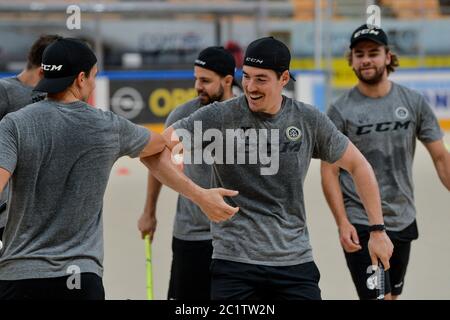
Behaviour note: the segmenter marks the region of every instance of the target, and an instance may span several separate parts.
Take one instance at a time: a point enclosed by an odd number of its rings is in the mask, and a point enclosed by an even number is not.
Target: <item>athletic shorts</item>
[[[102,278],[93,273],[80,273],[79,287],[73,279],[74,275],[52,278],[29,279],[21,280],[0,280],[0,300],[104,300],[105,296]]]
[[[168,295],[168,300],[210,300],[211,281],[210,274],[210,269],[212,253],[212,240],[194,241],[187,241],[178,239],[173,236],[172,243],[172,249],[173,255]]]
[[[404,286],[405,276],[409,260],[411,245],[411,241],[418,238],[418,234],[416,220],[410,226],[399,232],[395,232],[389,231],[387,232],[394,246],[393,254],[390,260],[390,269],[385,272],[385,294],[400,295]],[[360,299],[365,300],[376,299],[378,292],[374,289],[370,290],[367,286],[367,279],[374,273],[369,273],[368,268],[372,265],[368,249],[368,242],[370,235],[367,226],[355,224],[362,249],[356,252],[350,253],[344,252],[348,268]]]
[[[318,285],[320,278],[320,273],[315,263],[311,262],[290,266],[267,266],[248,264],[218,259],[214,259],[211,266],[212,286],[212,300],[321,300],[321,292]]]

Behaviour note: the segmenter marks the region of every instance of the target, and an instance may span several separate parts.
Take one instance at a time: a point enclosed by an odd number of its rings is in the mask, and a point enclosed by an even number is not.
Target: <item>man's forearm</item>
[[[358,149],[350,142],[349,142],[348,146],[343,155],[335,164],[350,173],[352,177],[358,194],[365,208],[370,224],[383,224],[383,217],[381,207],[381,201],[377,181],[375,175],[371,166]]]
[[[433,160],[436,170],[441,181],[444,186],[450,191],[450,153],[446,148],[443,140],[442,139],[435,141],[424,144],[431,156]]]
[[[155,212],[156,206],[162,186],[161,182],[152,175],[150,171],[148,172],[147,187],[147,193],[144,212],[147,213],[151,215],[155,215]]]
[[[192,201],[196,203],[199,196],[203,189],[194,183],[172,163],[170,149],[165,148],[163,152],[149,157],[141,158],[141,160],[150,170],[152,175],[162,183],[173,189]]]
[[[327,202],[338,226],[344,223],[349,223],[345,209],[342,192],[339,181],[339,168],[327,163],[323,162],[322,161],[321,168],[322,189]]]
[[[350,173],[352,176],[357,192],[364,206],[368,216],[369,222],[371,225],[376,224],[383,224],[384,222],[381,206],[381,202],[379,190],[377,181],[375,176],[373,170],[368,162],[364,161],[364,162],[361,161]]]
[[[435,161],[435,167],[439,177],[443,185],[450,191],[450,153],[446,153],[448,154],[444,154],[439,158]]]
[[[350,142],[342,157],[335,164],[344,169],[351,174],[358,194],[363,204],[368,217],[369,223],[371,225],[384,223],[381,207],[381,201],[379,193],[378,184],[375,175],[371,166],[358,149]],[[373,265],[377,265],[379,259],[383,264],[386,270],[390,268],[389,260],[392,254],[393,246],[386,233],[384,232],[375,231],[370,233],[370,238],[368,243],[368,247],[371,259]]]

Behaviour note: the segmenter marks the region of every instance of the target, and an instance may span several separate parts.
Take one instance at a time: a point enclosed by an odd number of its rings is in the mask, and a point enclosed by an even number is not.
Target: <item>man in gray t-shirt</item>
[[[239,208],[238,213],[228,221],[212,224],[213,247],[212,278],[212,299],[218,299],[320,299],[319,279],[320,275],[314,262],[307,229],[303,190],[303,184],[311,158],[319,158],[344,168],[351,172],[368,209],[369,220],[374,224],[383,223],[375,176],[364,158],[344,135],[340,133],[328,118],[315,108],[282,95],[282,90],[291,77],[289,72],[290,50],[281,42],[271,37],[254,40],[247,48],[244,61],[242,85],[245,95],[222,102],[216,102],[177,122],[162,134],[172,138],[175,146],[181,137],[187,151],[193,134],[194,161],[202,161],[213,164],[212,186],[233,187],[239,191],[239,195],[226,201]],[[371,237],[371,253],[387,264],[392,250],[392,245],[386,234],[380,233]],[[191,158],[188,153],[184,160]]]
[[[180,195],[178,199],[173,229],[172,250],[172,262],[168,296],[168,300],[208,300],[210,296],[210,278],[209,271],[212,253],[212,239],[210,231],[210,222],[200,208],[191,201]],[[172,111],[166,121],[165,126],[168,127],[177,121],[186,117],[198,110],[202,107],[216,101],[222,101],[230,99],[233,95],[232,88],[234,82],[235,62],[234,57],[222,47],[213,46],[206,48],[200,52],[194,64],[195,88],[199,96]],[[151,241],[156,228],[156,206],[161,188],[161,183],[149,173],[147,189],[147,197],[144,211],[139,221],[138,226],[143,236],[148,233]],[[203,163],[195,165],[184,164],[184,173],[197,184],[203,187],[209,187],[211,183],[211,166]]]
[[[59,37],[56,35],[42,35],[34,42],[29,51],[28,55],[26,68],[19,74],[13,77],[0,79],[0,120],[7,114],[19,110],[27,105],[45,98],[45,94],[32,91],[33,87],[39,82],[43,75],[41,69],[42,54],[45,48],[51,43]],[[4,228],[6,224],[6,214],[0,209],[0,243],[1,241]],[[8,186],[6,186],[4,190],[0,195],[0,205],[5,204],[3,207],[6,211],[6,205],[8,197]]]
[[[212,189],[206,190],[195,184],[170,162],[170,152],[165,148],[169,144],[163,137],[114,114],[94,108],[85,103],[95,87],[95,77],[97,72],[96,57],[90,48],[80,40],[60,38],[47,47],[43,54],[42,65],[44,76],[34,90],[47,92],[47,99],[28,106],[6,116],[0,123],[0,192],[11,176],[12,183],[7,222],[4,235],[4,245],[0,255],[0,299],[104,299],[104,291],[102,282],[103,264],[103,239],[102,210],[103,198],[111,169],[115,161],[122,156],[139,157],[158,179],[193,201],[214,221],[222,221],[231,217],[238,210],[226,204],[222,197],[236,195],[232,190]]]
[[[396,298],[401,294],[410,252],[411,241],[418,237],[414,200],[412,174],[412,167],[417,137],[426,147],[434,160],[438,174],[446,188],[450,190],[450,157],[443,144],[443,136],[436,118],[423,96],[416,92],[388,80],[389,73],[394,71],[398,63],[396,55],[389,49],[387,36],[382,29],[368,27],[364,25],[354,31],[351,40],[349,62],[359,80],[356,86],[344,94],[328,108],[328,115],[340,131],[346,135],[369,161],[376,175],[380,190],[385,227],[394,245],[394,252],[391,261],[391,269],[387,272],[384,290],[387,298]],[[371,263],[367,247],[367,241],[370,230],[365,208],[358,194],[353,180],[347,172],[327,163],[322,163],[323,188],[339,228],[340,240],[345,252],[346,259],[360,299],[373,299],[377,297],[377,291],[369,289],[366,284],[368,276],[367,269]]]

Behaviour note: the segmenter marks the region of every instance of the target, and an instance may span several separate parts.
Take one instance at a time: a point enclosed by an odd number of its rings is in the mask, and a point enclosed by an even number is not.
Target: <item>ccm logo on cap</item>
[[[206,62],[198,59],[196,59],[195,62],[196,64],[205,65],[206,65]]]
[[[47,65],[42,63],[41,66],[44,71],[60,71],[62,69],[63,65]]]
[[[248,57],[246,59],[247,62],[257,63],[262,64],[263,62],[264,61],[256,58]]]
[[[358,31],[354,36],[354,38],[356,38],[360,36],[360,35],[367,34],[371,34],[378,35],[379,33],[380,32],[374,29],[365,29]]]

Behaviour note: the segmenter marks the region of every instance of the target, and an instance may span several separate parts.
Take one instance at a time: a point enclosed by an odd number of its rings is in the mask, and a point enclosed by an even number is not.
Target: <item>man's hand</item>
[[[389,261],[392,255],[394,246],[385,231],[374,231],[370,233],[370,238],[368,244],[369,253],[371,258],[372,265],[378,266],[378,259],[381,260],[385,270],[388,270],[390,267]]]
[[[362,248],[359,242],[359,239],[356,228],[350,223],[346,222],[339,225],[339,236],[341,244],[344,250],[348,253],[356,252],[357,251],[362,249]]]
[[[144,211],[138,221],[138,228],[141,233],[142,240],[143,239],[144,239],[146,235],[149,235],[150,241],[153,241],[153,239],[157,224],[156,214],[155,213],[155,209],[153,209],[153,212],[146,212]],[[149,209],[144,209],[147,210]]]
[[[208,217],[212,222],[219,222],[227,220],[240,210],[237,208],[232,207],[225,202],[223,197],[237,196],[238,192],[221,188],[207,189],[202,188],[194,183],[180,171],[175,167],[170,158],[170,151],[166,148],[162,153],[144,158],[140,159],[147,167],[151,171],[152,175],[162,183],[177,191],[200,207],[200,208]]]
[[[184,172],[184,158],[182,153],[177,153],[179,154],[172,154],[171,156],[171,160],[175,166],[180,172]]]
[[[233,207],[229,205],[224,201],[223,197],[229,197],[238,195],[238,191],[230,190],[222,188],[213,188],[211,189],[202,189],[201,193],[197,196],[193,200],[201,209],[207,216],[210,221],[216,222],[220,222],[225,221],[231,218],[239,211],[239,207]]]

